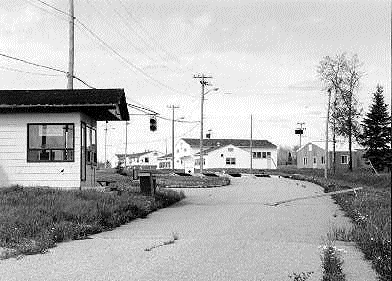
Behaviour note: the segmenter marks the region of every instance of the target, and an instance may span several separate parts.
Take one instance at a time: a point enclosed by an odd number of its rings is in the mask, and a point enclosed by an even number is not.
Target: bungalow
[[[325,150],[321,146],[325,144],[321,142],[316,144],[311,142],[304,145],[297,150],[297,168],[304,168],[325,169]],[[343,142],[337,142],[335,147],[336,157],[335,163],[337,169],[348,169],[349,159],[349,153],[348,144]],[[353,144],[352,150],[353,164],[353,169],[365,166],[365,160],[363,157],[364,152],[362,148],[357,144]],[[331,168],[333,165],[333,158],[332,143],[329,143],[329,154],[328,168]]]
[[[203,139],[203,167],[206,169],[218,169],[237,168],[250,169],[250,140],[238,139]],[[184,169],[185,172],[193,173],[195,169],[200,169],[200,139],[183,138],[176,144],[175,151],[175,169]],[[277,146],[266,140],[252,140],[252,167],[255,169],[276,169],[277,157]],[[162,158],[157,160],[165,163],[170,161]],[[167,166],[159,164],[159,168]]]
[[[144,152],[128,154],[127,157],[127,166],[134,168],[141,169],[145,168],[150,169],[156,169],[158,165],[158,158],[164,155],[163,154],[163,153],[156,151],[146,151]],[[116,154],[119,164],[123,164],[124,160],[124,154]]]
[[[126,102],[125,94],[123,89],[86,89],[60,90],[0,90],[0,186],[20,185],[27,186],[47,186],[59,188],[78,188],[96,185],[97,144],[96,121],[107,121],[130,120]]]

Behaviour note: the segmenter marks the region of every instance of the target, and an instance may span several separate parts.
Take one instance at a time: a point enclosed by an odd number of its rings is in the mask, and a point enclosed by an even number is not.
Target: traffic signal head
[[[153,117],[151,117],[150,120],[150,131],[156,131],[157,129],[157,121],[155,116]]]

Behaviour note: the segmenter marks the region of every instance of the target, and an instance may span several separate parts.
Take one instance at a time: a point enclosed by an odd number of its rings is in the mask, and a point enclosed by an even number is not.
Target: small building
[[[229,168],[250,169],[250,140],[240,139],[203,139],[203,169],[225,169]],[[200,169],[200,139],[183,138],[178,141],[175,147],[175,169],[182,169],[188,173],[193,173],[195,169]],[[252,169],[277,169],[277,146],[266,140],[252,140]],[[171,167],[171,159],[160,158],[158,162],[165,162],[166,164],[159,164],[158,168],[162,169],[170,162]]]
[[[156,169],[158,165],[158,158],[164,155],[163,153],[156,151],[146,151],[144,152],[128,154],[127,157],[127,166],[131,168],[142,169]],[[120,164],[123,164],[125,154],[116,154],[117,157]]]
[[[302,168],[325,169],[325,149],[322,148],[323,143],[318,141],[316,145],[313,141],[304,145],[297,150],[297,168]],[[343,142],[337,142],[335,149],[336,158],[335,163],[338,170],[348,169],[349,159],[349,153],[348,144]],[[363,158],[364,152],[362,148],[358,144],[354,143],[352,149],[353,165],[353,169],[365,166],[365,159]],[[333,144],[329,142],[328,167],[330,169],[333,165]]]
[[[170,154],[167,154],[157,158],[158,164],[157,169],[171,169],[172,165],[172,153],[168,153]]]
[[[97,121],[110,121],[129,120],[129,116],[124,89],[84,89],[66,90],[60,89],[58,90],[0,90],[0,186],[20,185],[25,186],[46,186],[60,188],[78,188],[96,185],[97,147],[97,137],[96,128]]]

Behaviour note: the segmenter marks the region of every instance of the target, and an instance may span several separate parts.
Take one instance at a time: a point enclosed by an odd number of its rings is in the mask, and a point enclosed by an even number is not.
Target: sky
[[[316,71],[322,58],[347,52],[349,56],[357,54],[362,64],[363,76],[356,94],[363,110],[367,112],[377,84],[384,86],[385,101],[391,105],[391,4],[388,0],[357,1],[329,0],[311,1],[211,0],[207,1],[173,0],[75,0],[75,75],[94,88],[124,88],[128,103],[151,109],[159,114],[157,131],[149,132],[149,115],[132,115],[128,127],[128,153],[154,150],[171,152],[172,132],[172,105],[176,106],[174,119],[183,118],[183,122],[175,122],[175,141],[182,137],[200,138],[200,114],[201,84],[194,76],[203,75],[210,76],[204,107],[204,132],[211,130],[212,138],[250,138],[251,122],[254,139],[266,139],[279,146],[299,145],[299,136],[294,134],[299,122],[304,122],[305,132],[301,143],[325,139],[325,125],[327,96]],[[69,27],[68,18],[69,0],[1,0],[0,5],[0,53],[66,71],[68,67]],[[0,89],[66,89],[67,81],[64,74],[33,66],[0,56]],[[116,160],[115,153],[125,153],[125,122],[109,122],[106,146],[107,160]],[[105,122],[98,122],[98,158],[103,162],[105,147]],[[75,80],[74,88],[89,88],[84,84]],[[130,114],[142,114],[131,108]]]

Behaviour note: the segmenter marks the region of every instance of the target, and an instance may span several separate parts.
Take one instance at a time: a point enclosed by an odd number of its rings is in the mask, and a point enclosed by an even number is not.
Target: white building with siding
[[[129,120],[124,91],[120,89],[95,89],[91,90],[0,90],[0,187],[15,185],[30,186],[45,186],[61,188],[77,188],[96,185],[97,147],[96,125],[97,121],[104,121]]]
[[[133,168],[142,168],[146,167],[151,168],[157,168],[158,166],[158,158],[164,155],[165,154],[158,151],[146,151],[144,152],[128,154],[127,157],[127,166]],[[124,154],[116,154],[118,161],[123,162],[124,160]]]
[[[204,169],[226,169],[230,168],[243,169],[249,169],[251,161],[250,144],[250,140],[238,139],[203,139],[203,149]],[[182,169],[188,173],[193,173],[196,169],[200,169],[200,139],[195,139],[183,138],[178,141],[175,147],[175,169]],[[253,169],[277,169],[277,146],[266,140],[252,140],[252,165]],[[167,164],[159,164],[157,168],[165,169],[169,165],[171,166],[171,158],[167,157],[161,157],[158,161],[163,161]]]

